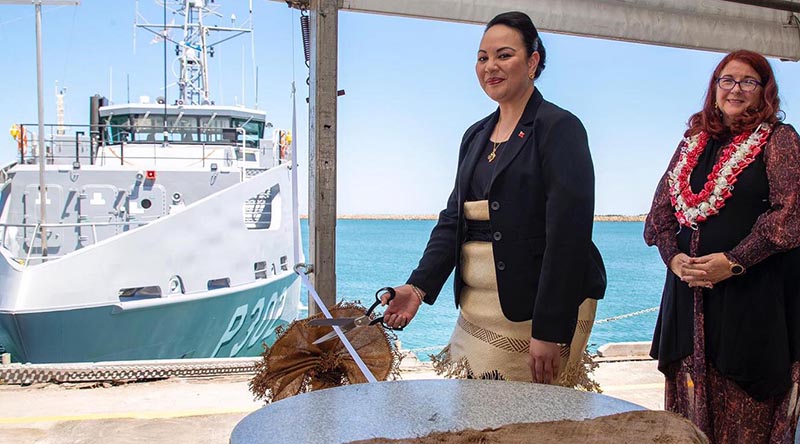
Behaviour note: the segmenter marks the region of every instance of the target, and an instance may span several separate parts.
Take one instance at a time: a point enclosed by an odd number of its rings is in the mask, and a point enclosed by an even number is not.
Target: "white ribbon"
[[[339,326],[333,326],[333,329],[346,348],[368,382],[377,382],[377,380],[358,354]],[[299,270],[299,267],[295,267],[295,271],[300,277],[303,283],[326,318],[331,319],[333,318],[325,305],[319,296],[305,273]]]
[[[294,263],[298,263],[305,260],[302,256],[302,248],[300,236],[299,206],[298,175],[297,145],[296,141],[297,137],[296,97],[295,84],[292,81],[292,95],[293,105],[292,112],[291,147],[290,146],[291,156],[290,164],[291,172],[292,202],[292,222],[294,225],[293,229],[294,259]]]

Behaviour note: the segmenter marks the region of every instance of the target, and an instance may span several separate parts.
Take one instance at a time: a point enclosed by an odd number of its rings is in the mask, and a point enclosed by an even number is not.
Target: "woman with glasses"
[[[468,128],[461,142],[455,187],[433,230],[420,262],[385,311],[384,318],[391,327],[408,325],[423,302],[433,304],[450,274],[455,269],[455,301],[461,312],[449,344],[436,359],[437,371],[455,377],[519,380],[594,388],[586,377],[583,358],[596,307],[605,290],[605,272],[600,254],[591,241],[594,199],[594,173],[585,129],[577,117],[545,100],[535,83],[545,67],[546,51],[531,19],[521,11],[499,14],[487,24],[477,51],[475,68],[478,82],[488,97],[498,104],[497,110]]]
[[[800,352],[800,295],[797,283],[800,229],[800,141],[794,127],[783,123],[777,85],[769,62],[759,54],[742,50],[724,56],[710,79],[703,109],[690,117],[688,128],[658,186],[643,234],[648,245],[656,245],[668,269],[651,351],[666,379],[665,408],[691,419],[717,444],[793,444],[799,412]]]

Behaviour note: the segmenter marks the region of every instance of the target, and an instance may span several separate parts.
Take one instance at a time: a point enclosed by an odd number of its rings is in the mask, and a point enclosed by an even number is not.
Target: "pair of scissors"
[[[310,320],[307,325],[314,326],[339,326],[344,334],[355,328],[379,324],[387,329],[392,330],[402,331],[404,327],[394,328],[390,327],[384,323],[384,317],[381,316],[371,320],[370,318],[374,309],[382,303],[379,295],[385,292],[389,292],[389,297],[387,303],[395,298],[396,294],[394,288],[389,287],[385,287],[378,290],[375,294],[376,301],[370,306],[363,316],[355,317],[333,318],[322,318]],[[337,337],[336,331],[332,331],[313,342],[316,345]]]

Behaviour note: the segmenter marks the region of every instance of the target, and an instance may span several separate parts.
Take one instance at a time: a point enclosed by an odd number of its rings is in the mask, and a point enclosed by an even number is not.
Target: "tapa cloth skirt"
[[[531,335],[532,321],[515,322],[507,319],[502,312],[499,300],[493,255],[491,242],[469,241],[461,246],[461,277],[465,285],[460,296],[460,311],[456,326],[448,344],[439,355],[433,356],[434,366],[438,373],[457,378],[498,379],[531,382],[532,377],[529,365],[529,346]],[[589,390],[596,389],[596,384],[588,380],[587,372],[593,364],[585,351],[595,316],[597,300],[587,298],[579,307],[577,326],[571,343],[562,347],[560,372],[557,378],[557,384],[572,387],[580,385]],[[489,221],[488,201],[465,202],[464,208],[466,219],[476,221]]]

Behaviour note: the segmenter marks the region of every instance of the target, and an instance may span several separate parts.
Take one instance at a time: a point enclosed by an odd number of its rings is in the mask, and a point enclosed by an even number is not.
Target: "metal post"
[[[86,134],[82,131],[76,131],[76,135],[75,137],[76,141],[75,146],[75,160],[76,164],[79,164],[80,160],[80,136]]]
[[[41,8],[42,4],[53,5],[77,5],[81,3],[77,0],[0,0],[0,4],[29,4],[34,3],[35,9],[36,54],[37,76],[38,128],[39,169],[40,209],[41,245],[43,258],[47,256],[46,235],[46,198],[45,175],[45,167],[46,159],[44,141],[44,127],[43,123],[44,115],[43,82],[42,67],[41,34]]]
[[[311,33],[310,99],[309,119],[310,125],[309,158],[310,171],[309,176],[309,238],[310,262],[314,265],[313,284],[325,304],[332,307],[336,302],[336,272],[335,268],[336,234],[336,178],[337,84],[338,0],[314,0],[310,9]],[[309,315],[317,314],[320,310],[309,300]]]
[[[24,125],[20,125],[20,133],[18,143],[18,150],[20,157],[20,164],[25,164],[25,150],[27,150],[27,138],[25,134],[26,129]]]
[[[43,259],[47,256],[46,227],[46,208],[47,196],[45,178],[45,167],[46,159],[44,141],[44,127],[43,123],[44,115],[43,84],[43,78],[41,62],[41,0],[37,0],[35,5],[36,39],[37,77],[38,124],[39,173],[40,209],[41,247]]]
[[[121,139],[120,148],[120,165],[124,167],[124,154],[126,143],[127,138],[127,134],[124,132],[120,132]]]

